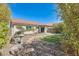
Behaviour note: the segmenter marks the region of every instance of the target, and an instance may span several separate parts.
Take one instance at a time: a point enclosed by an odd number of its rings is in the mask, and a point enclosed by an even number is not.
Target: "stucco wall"
[[[38,33],[38,28],[36,28],[36,30],[34,25],[34,30],[27,31],[26,28],[26,26],[22,26],[22,27],[24,30],[25,31],[24,34],[31,34]],[[18,28],[17,30],[16,25],[13,25],[11,28],[12,35],[16,34],[14,33],[21,30],[19,29]]]
[[[32,27],[32,30],[28,30],[27,31],[26,26],[22,26],[22,27],[24,30],[24,34],[32,34],[37,33],[41,33],[41,27],[38,28],[35,26]],[[15,25],[11,27],[12,31],[12,35],[16,34],[14,33],[21,30],[19,29],[18,28],[17,30],[16,25]],[[51,32],[47,30],[49,30],[48,27],[44,27],[44,32],[42,33],[48,33],[46,32],[50,33]]]

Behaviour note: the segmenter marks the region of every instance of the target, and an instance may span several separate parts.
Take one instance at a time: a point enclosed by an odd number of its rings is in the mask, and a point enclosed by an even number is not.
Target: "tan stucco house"
[[[22,27],[24,30],[24,34],[28,34],[39,33],[47,33],[49,27],[50,29],[51,25],[43,24],[36,22],[23,20],[19,19],[16,19],[11,21],[11,27],[10,25],[11,29],[12,35],[17,31],[19,31],[21,29],[17,27],[19,26]]]

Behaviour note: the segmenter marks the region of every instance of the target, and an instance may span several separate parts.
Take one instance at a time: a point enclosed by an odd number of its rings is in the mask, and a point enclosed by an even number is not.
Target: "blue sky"
[[[59,22],[59,18],[58,20],[56,9],[57,11],[57,5],[56,4],[48,3],[23,3],[25,4],[21,3],[16,3],[12,4],[9,4],[11,10],[12,18],[18,19],[17,18],[31,21],[34,21],[46,24],[49,23],[54,23]]]

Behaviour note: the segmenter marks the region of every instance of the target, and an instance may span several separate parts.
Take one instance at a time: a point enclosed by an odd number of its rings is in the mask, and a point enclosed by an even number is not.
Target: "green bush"
[[[8,23],[3,21],[1,21],[0,24],[0,35],[1,33],[0,38],[0,48],[4,46],[6,44],[8,37],[7,33],[8,34],[9,27],[8,29]]]
[[[7,4],[0,4],[0,48],[4,47],[9,39],[8,32],[9,32],[9,28],[8,25],[9,27],[10,17],[10,12],[8,7]]]

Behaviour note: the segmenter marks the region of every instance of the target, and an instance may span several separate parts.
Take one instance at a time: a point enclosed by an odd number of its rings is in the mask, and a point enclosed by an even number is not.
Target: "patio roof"
[[[25,25],[38,26],[46,26],[50,27],[52,25],[46,24],[42,24],[38,22],[28,21],[20,19],[15,19],[11,21],[11,24],[14,25]]]

